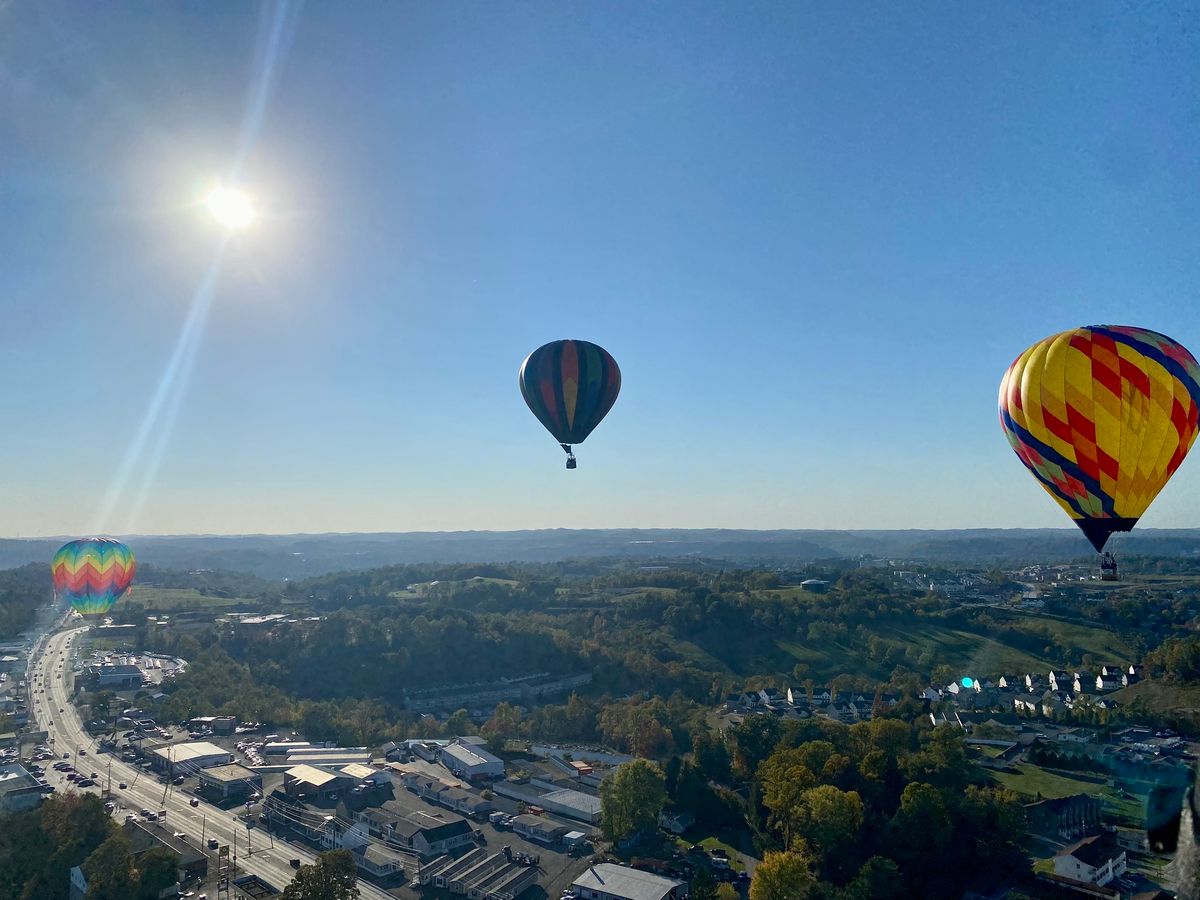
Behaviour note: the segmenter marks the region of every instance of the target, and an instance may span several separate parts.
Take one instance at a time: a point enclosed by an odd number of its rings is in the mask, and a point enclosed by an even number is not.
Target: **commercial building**
[[[560,843],[567,833],[573,830],[568,826],[559,824],[551,820],[536,815],[524,814],[516,817],[513,821],[512,827],[514,832],[523,836],[549,845]]]
[[[155,748],[151,753],[153,768],[173,774],[192,774],[204,768],[232,763],[233,757],[230,752],[209,742],[198,741],[167,745]]]
[[[624,866],[606,863],[592,865],[572,883],[574,893],[582,900],[679,900],[684,896],[686,888],[683,882]]]
[[[286,764],[290,766],[303,765],[328,766],[344,766],[354,764],[366,766],[371,762],[372,752],[363,748],[314,748],[308,747],[291,751],[286,754]]]
[[[123,829],[125,837],[129,840],[134,859],[154,848],[166,848],[175,855],[178,880],[201,879],[206,877],[208,870],[208,857],[204,851],[188,842],[186,838],[161,824],[145,822],[130,819],[125,822]]]
[[[140,687],[143,681],[142,669],[135,665],[123,664],[115,665],[103,664],[88,667],[87,672],[89,678],[97,687],[114,690],[133,689]]]
[[[600,821],[601,805],[600,798],[577,790],[563,789],[543,794],[537,804],[547,811],[590,824],[595,824]]]
[[[500,778],[504,776],[504,762],[481,746],[457,741],[441,748],[440,759],[443,765],[458,777],[470,780],[485,778]]]
[[[0,765],[0,810],[7,812],[20,812],[34,808],[41,802],[43,795],[42,787],[34,777],[21,765],[13,764],[11,765]]]
[[[262,792],[262,775],[239,764],[230,764],[201,769],[197,774],[201,793],[211,799],[224,800],[242,799],[253,792]]]
[[[334,769],[307,765],[299,765],[287,770],[284,775],[284,791],[291,796],[303,796],[313,802],[332,799],[355,786],[356,780],[345,774]]]
[[[422,812],[408,814],[390,826],[389,837],[401,846],[428,858],[448,853],[458,847],[470,844],[474,841],[473,829],[466,820],[458,816],[441,813],[431,814]]]

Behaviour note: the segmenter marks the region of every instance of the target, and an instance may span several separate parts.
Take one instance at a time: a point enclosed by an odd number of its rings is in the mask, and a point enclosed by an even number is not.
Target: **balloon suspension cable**
[[[566,466],[567,469],[576,469],[576,458],[573,453],[571,445],[562,442],[560,445],[567,455]]]

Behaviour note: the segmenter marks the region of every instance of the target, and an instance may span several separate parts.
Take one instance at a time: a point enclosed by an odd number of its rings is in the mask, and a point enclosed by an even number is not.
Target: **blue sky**
[[[1198,36],[1195,5],[690,3],[403,3],[256,8],[240,3],[47,4],[0,5],[0,425],[5,435],[0,534],[352,531],[596,526],[933,527],[1065,525],[1065,518],[1011,454],[995,418],[1002,370],[1027,344],[1072,325],[1106,322],[1149,326],[1200,349]],[[625,374],[618,405],[582,447],[575,473],[520,400],[515,373],[528,351],[559,337],[583,337],[609,348]],[[249,137],[238,183],[258,199],[263,217],[227,247],[193,364],[135,459],[130,450],[221,237],[197,200],[234,167]],[[1190,459],[1144,519],[1146,526],[1199,526],[1200,463]],[[244,124],[276,11],[283,29],[261,121]]]

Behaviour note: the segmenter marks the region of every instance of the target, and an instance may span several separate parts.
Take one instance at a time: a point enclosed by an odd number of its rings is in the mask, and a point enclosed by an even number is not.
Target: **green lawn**
[[[1020,774],[992,771],[991,776],[1005,788],[1032,800],[1040,793],[1043,798],[1057,798],[1082,793],[1101,796],[1104,802],[1103,815],[1133,824],[1141,822],[1144,815],[1144,798],[1130,793],[1129,797],[1119,797],[1115,788],[1107,786],[1104,781],[1097,782],[1057,772],[1051,772],[1029,763],[1021,763],[1014,766]]]
[[[1078,649],[1085,653],[1091,653],[1103,660],[1118,663],[1128,663],[1136,661],[1136,653],[1118,634],[1101,627],[1066,621],[1040,615],[1013,613],[1012,625],[1030,632],[1048,630],[1061,645]]]
[[[1156,679],[1148,679],[1115,692],[1111,696],[1122,704],[1128,704],[1139,698],[1143,700],[1150,709],[1165,713],[1173,713],[1190,719],[1195,722],[1200,721],[1200,685],[1172,685]]]

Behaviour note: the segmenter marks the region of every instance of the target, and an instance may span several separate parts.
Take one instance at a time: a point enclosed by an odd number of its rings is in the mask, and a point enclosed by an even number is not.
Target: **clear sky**
[[[206,2],[0,4],[0,534],[358,531],[638,526],[857,527],[1047,526],[1068,522],[1010,451],[996,419],[996,393],[1003,370],[1031,342],[1077,324],[1116,323],[1155,328],[1200,351],[1200,12],[1186,3],[420,2],[267,6]],[[581,447],[576,472],[520,400],[516,369],[535,346],[567,336],[603,344],[621,364],[625,384],[615,409]],[[202,287],[223,237],[198,200],[233,170],[260,205],[261,220],[229,242],[207,293]],[[1200,459],[1189,459],[1144,519],[1146,526],[1200,526]],[[172,367],[172,354],[190,312],[207,301],[202,330]]]

